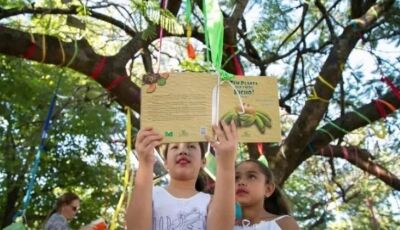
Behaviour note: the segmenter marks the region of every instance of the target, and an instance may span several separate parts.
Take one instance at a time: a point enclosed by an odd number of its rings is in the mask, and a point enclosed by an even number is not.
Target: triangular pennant
[[[263,155],[260,155],[259,159],[258,157],[258,161],[259,161],[264,164],[264,165],[268,167],[268,162],[267,158]]]

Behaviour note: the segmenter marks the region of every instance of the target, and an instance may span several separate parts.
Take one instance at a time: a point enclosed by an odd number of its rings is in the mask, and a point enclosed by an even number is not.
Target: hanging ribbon
[[[264,164],[264,165],[268,167],[269,164],[268,161],[263,152],[263,145],[262,143],[258,143],[257,146],[258,152],[260,155],[258,159],[258,161],[259,161]]]
[[[206,28],[205,32],[206,36],[206,41],[208,42],[211,53],[211,58],[214,66],[218,71],[221,67],[222,58],[223,38],[223,16],[219,7],[218,1],[212,0],[203,0],[203,11],[205,18]]]
[[[61,38],[58,38],[59,46],[60,46],[61,58],[61,63],[58,65],[62,66],[65,62],[65,53],[62,42],[60,39]]]
[[[162,45],[163,33],[163,29],[161,25],[161,15],[160,17],[160,21],[159,25],[160,23],[159,40],[159,44],[158,61],[157,69],[156,73],[159,73],[161,64],[161,55]],[[167,6],[168,2],[168,0],[161,0],[161,5],[162,9],[164,9],[165,10]]]
[[[79,49],[78,44],[76,39],[74,42],[74,52],[70,60],[67,64],[66,67],[69,67],[75,60],[77,56]]]
[[[131,113],[130,108],[126,108],[127,111],[126,128],[127,148],[126,153],[125,170],[123,182],[122,191],[117,207],[113,215],[112,220],[110,226],[110,230],[114,230],[115,229],[119,214],[125,198],[125,194],[126,192],[131,186],[129,182],[133,180],[128,179],[130,178],[131,162],[130,156],[132,151],[132,139],[131,131],[132,127],[131,122]]]
[[[241,97],[236,88],[230,81],[234,78],[234,75],[227,72],[221,69],[222,56],[223,52],[223,34],[224,30],[223,23],[223,16],[219,7],[218,1],[212,0],[203,0],[203,12],[205,20],[205,37],[206,45],[207,49],[206,54],[207,61],[209,61],[209,51],[211,51],[211,59],[213,66],[218,74],[217,82],[216,86],[212,89],[212,125],[218,125],[219,119],[220,85],[226,82],[234,89],[238,96],[239,101],[242,108],[243,113],[244,109]],[[210,142],[208,145],[208,150],[206,154],[207,159],[208,163],[204,170],[209,174],[212,179],[214,174],[214,181],[215,179],[215,170],[213,170],[215,162],[215,158],[210,152]]]
[[[219,114],[219,90],[221,82],[228,82],[233,79],[233,75],[226,72],[221,69],[222,56],[223,50],[223,16],[219,7],[218,1],[210,0],[203,0],[203,10],[205,21],[206,28],[205,29],[206,45],[211,51],[211,55],[212,63],[214,67],[218,73],[218,79],[217,84],[212,91],[212,124],[214,125],[218,124]],[[231,84],[235,91],[237,91],[234,85]],[[238,93],[240,102],[242,101]]]
[[[57,94],[60,87],[61,77],[61,73],[58,78],[57,84],[52,97],[49,108],[47,116],[42,130],[41,137],[41,141],[35,156],[33,164],[31,169],[29,173],[29,181],[27,190],[23,198],[22,203],[22,209],[21,209],[15,214],[14,219],[21,216],[24,216],[27,208],[28,208],[30,202],[31,196],[35,182],[37,173],[39,166],[41,158],[41,153],[44,152],[45,144],[50,126],[51,117],[54,111]]]
[[[186,0],[185,14],[186,18],[186,36],[187,42],[186,46],[187,50],[187,54],[190,59],[195,59],[196,57],[195,49],[191,43],[190,39],[192,35],[192,29],[190,23],[191,20],[192,6],[191,0]]]
[[[232,46],[229,46],[229,49],[232,56],[233,54],[233,61],[235,68],[236,75],[242,76],[243,74],[244,76],[244,73],[240,64],[239,58],[238,58],[234,49]]]

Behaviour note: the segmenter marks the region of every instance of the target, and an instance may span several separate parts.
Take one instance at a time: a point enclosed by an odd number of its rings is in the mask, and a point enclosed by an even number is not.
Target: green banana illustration
[[[261,118],[263,122],[265,127],[270,128],[272,127],[272,120],[269,115],[261,111],[256,111],[256,116]]]
[[[256,116],[254,114],[250,114],[244,113],[246,114],[241,114],[239,115],[240,119],[240,122],[241,126],[245,127],[249,127],[254,124],[255,120],[256,120]]]
[[[232,110],[225,113],[221,118],[221,120],[223,120],[228,124],[230,124],[233,120],[238,128],[239,127],[250,127],[255,124],[257,128],[261,134],[265,134],[266,128],[272,128],[272,120],[270,116],[266,113],[262,111],[257,110],[253,107],[249,106],[251,105],[246,104],[247,108],[246,112],[244,113],[238,112],[238,109]]]
[[[256,126],[260,132],[260,133],[264,134],[265,132],[266,127],[264,122],[263,121],[261,117],[256,115],[255,118],[255,122]]]
[[[222,120],[224,120],[226,124],[230,124],[232,120],[236,120],[237,114],[235,111],[229,111],[223,115],[221,119]]]

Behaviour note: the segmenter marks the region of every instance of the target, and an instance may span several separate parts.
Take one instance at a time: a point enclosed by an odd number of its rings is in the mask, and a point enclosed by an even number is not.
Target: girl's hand
[[[234,165],[236,156],[236,152],[238,141],[238,134],[236,128],[236,126],[234,122],[228,125],[222,120],[218,126],[213,126],[213,131],[214,129],[216,140],[211,140],[208,136],[207,139],[211,145],[214,149],[216,153],[217,164],[224,166],[229,166]]]
[[[135,144],[135,148],[138,156],[139,164],[145,165],[148,166],[153,166],[155,161],[154,149],[161,144],[162,136],[158,133],[153,130],[153,128],[145,128],[140,130],[139,131],[136,140]]]

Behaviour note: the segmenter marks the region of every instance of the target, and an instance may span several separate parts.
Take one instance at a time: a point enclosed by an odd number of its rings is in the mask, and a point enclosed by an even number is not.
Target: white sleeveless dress
[[[190,229],[197,230],[205,230],[206,228],[207,209],[211,198],[210,194],[200,192],[189,198],[177,198],[170,194],[165,188],[159,187],[153,187],[153,230],[186,230]]]
[[[251,223],[246,220],[243,220],[242,223],[243,226],[234,225],[234,230],[281,230],[280,226],[275,222],[285,217],[287,217],[287,215],[282,215],[284,216],[280,216],[272,220],[266,221],[262,221],[259,223],[252,225],[249,224]]]

